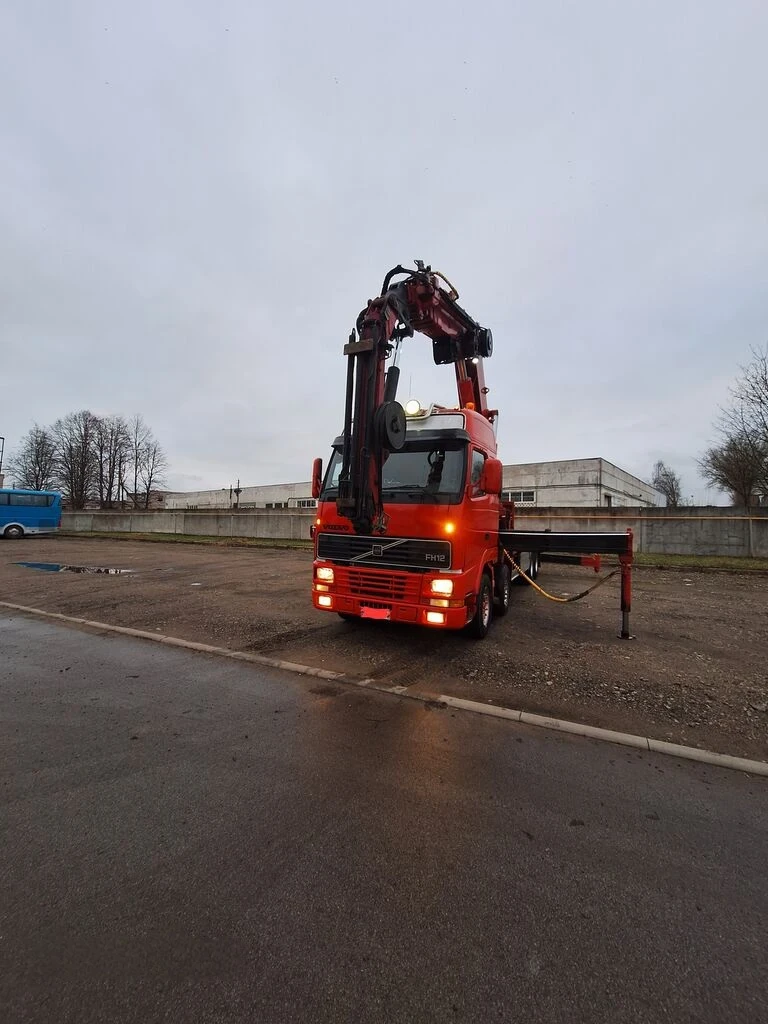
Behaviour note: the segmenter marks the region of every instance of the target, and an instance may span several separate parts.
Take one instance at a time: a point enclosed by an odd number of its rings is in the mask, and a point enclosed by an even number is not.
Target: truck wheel
[[[539,554],[536,552],[531,552],[528,574],[532,580],[536,580],[539,574],[540,558]]]
[[[538,553],[530,552],[527,566],[524,565],[522,555],[517,556],[518,563],[529,578],[534,581],[537,578],[539,570],[539,557]],[[517,575],[514,581],[516,585],[524,586],[528,586],[528,580],[521,575]]]
[[[505,562],[500,565],[496,574],[496,590],[494,606],[494,614],[500,617],[505,615],[509,609],[511,594],[511,574],[509,565]]]
[[[487,635],[492,616],[492,609],[493,601],[491,580],[488,575],[484,573],[477,597],[475,614],[467,627],[468,634],[475,639],[483,639]]]
[[[4,532],[4,537],[8,539],[21,539],[24,535],[24,531],[22,527],[17,525],[9,525]]]

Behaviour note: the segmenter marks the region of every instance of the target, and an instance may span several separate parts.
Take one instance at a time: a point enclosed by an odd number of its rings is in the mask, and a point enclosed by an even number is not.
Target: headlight
[[[447,596],[451,596],[453,593],[453,581],[449,579],[434,579],[431,583],[431,593]]]
[[[322,566],[316,568],[316,579],[329,583],[334,583],[334,571],[332,567]]]

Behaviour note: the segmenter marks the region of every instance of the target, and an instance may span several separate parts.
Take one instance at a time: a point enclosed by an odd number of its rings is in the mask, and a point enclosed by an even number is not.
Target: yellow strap
[[[546,598],[554,602],[561,603],[571,603],[577,601],[591,593],[604,583],[620,572],[620,569],[613,570],[588,589],[576,595],[565,597],[560,597],[550,594],[544,590],[527,574],[522,569],[515,561],[509,553],[505,550],[505,556],[518,572],[532,587]]]

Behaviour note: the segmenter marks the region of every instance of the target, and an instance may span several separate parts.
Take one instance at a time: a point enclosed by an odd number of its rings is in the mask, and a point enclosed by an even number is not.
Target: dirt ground
[[[264,654],[397,684],[556,716],[749,757],[768,759],[768,575],[635,569],[631,641],[620,641],[618,577],[581,602],[562,606],[545,600],[527,586],[516,588],[508,617],[495,621],[486,640],[478,643],[461,635],[379,623],[344,623],[333,614],[315,611],[310,600],[311,555],[305,551],[244,548],[55,537],[0,542],[1,599],[38,608]],[[538,583],[558,595],[578,593],[596,579],[589,569],[544,565]],[[16,565],[20,560],[131,569],[127,575],[104,575],[44,572]]]

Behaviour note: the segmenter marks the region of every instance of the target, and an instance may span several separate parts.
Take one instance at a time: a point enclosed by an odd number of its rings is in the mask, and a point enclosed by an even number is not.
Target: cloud
[[[60,6],[31,2],[4,13],[0,97],[5,135],[0,158],[0,343],[3,353],[3,425],[10,447],[31,426],[83,406],[144,415],[168,450],[174,480],[208,487],[307,478],[312,456],[325,453],[341,422],[344,370],[341,349],[356,316],[392,264],[422,257],[454,278],[469,312],[493,328],[497,350],[486,371],[501,418],[501,455],[508,462],[600,455],[645,477],[660,453],[683,473],[685,490],[704,495],[694,469],[730,380],[753,346],[767,341],[768,145],[762,128],[768,73],[763,51],[768,12],[763,5],[593,3],[558,7],[496,3],[419,8],[394,1],[385,16],[366,5],[137,4]],[[427,342],[413,338],[403,358],[403,376],[423,400],[452,400],[451,371],[432,366]]]

